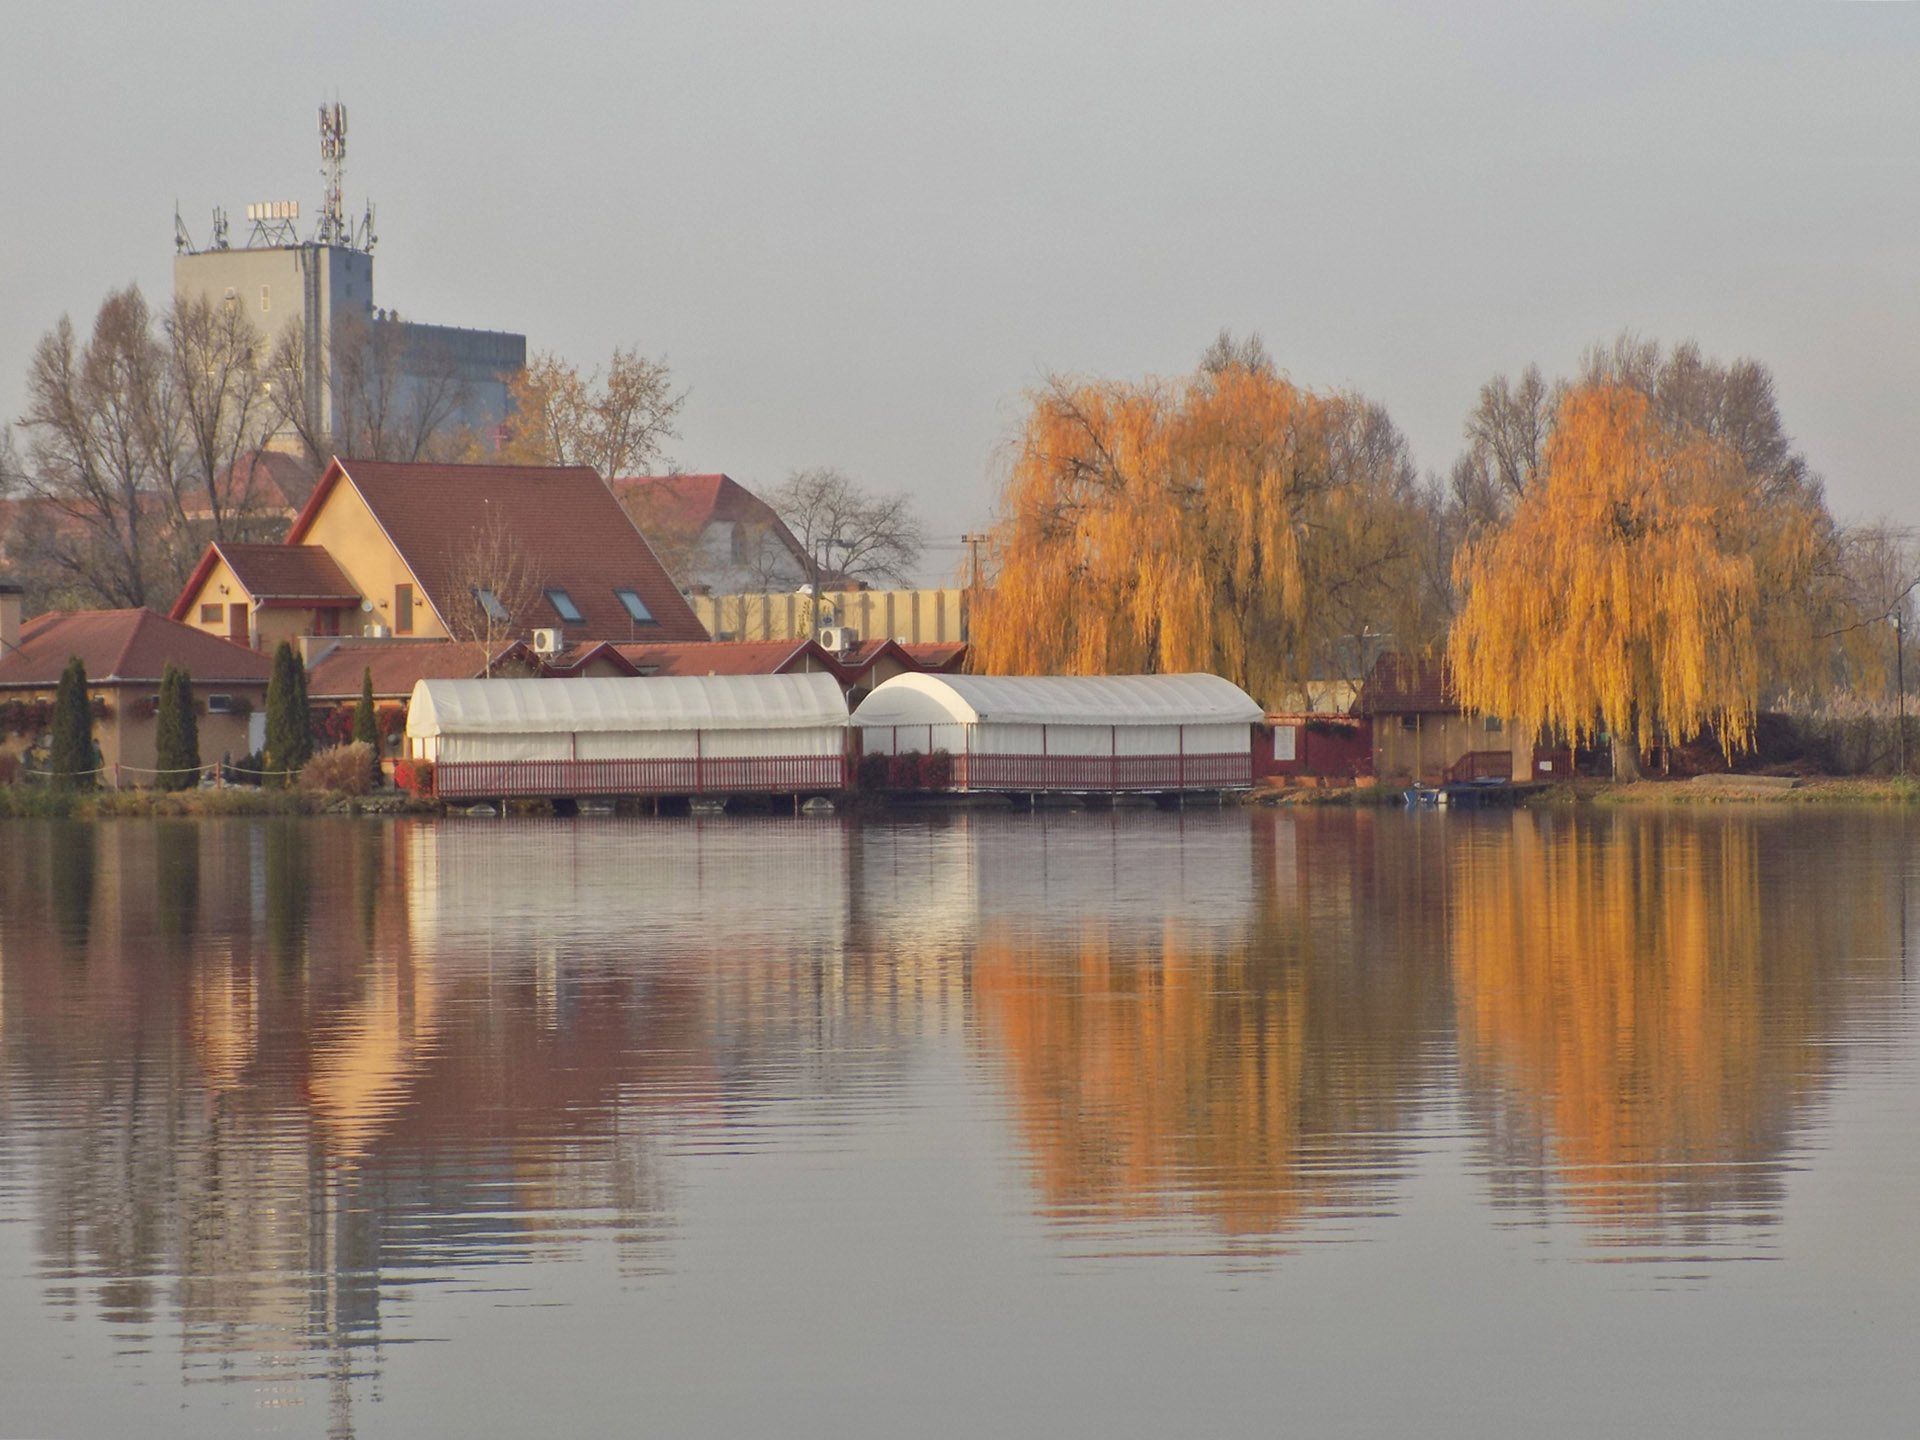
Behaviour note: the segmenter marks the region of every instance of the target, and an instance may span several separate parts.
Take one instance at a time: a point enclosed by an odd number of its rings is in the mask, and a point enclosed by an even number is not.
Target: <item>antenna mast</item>
[[[349,244],[353,235],[344,217],[343,187],[344,163],[346,151],[347,116],[344,105],[336,101],[319,107],[322,165],[325,188],[322,209],[316,233],[316,242],[325,245]]]

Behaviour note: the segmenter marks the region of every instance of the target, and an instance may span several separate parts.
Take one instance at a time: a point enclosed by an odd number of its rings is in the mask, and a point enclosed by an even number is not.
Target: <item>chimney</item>
[[[0,659],[10,654],[19,647],[23,616],[24,598],[22,587],[0,578]]]

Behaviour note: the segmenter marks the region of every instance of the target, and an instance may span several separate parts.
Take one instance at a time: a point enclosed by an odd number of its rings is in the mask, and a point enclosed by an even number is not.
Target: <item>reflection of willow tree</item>
[[[1273,1235],[1319,1213],[1378,1209],[1388,1203],[1401,1165],[1398,1144],[1427,1064],[1419,1038],[1445,1010],[1437,974],[1416,946],[1388,967],[1365,964],[1366,949],[1418,885],[1397,896],[1373,879],[1379,836],[1351,816],[1334,825],[1259,818],[1248,914],[1219,916],[1230,928],[1204,930],[1167,917],[1131,928],[1101,915],[1038,931],[1004,918],[986,923],[973,956],[971,989],[985,1035],[1004,1056],[1020,1121],[1047,1210],[1058,1218],[1130,1219],[1192,1213],[1231,1236]],[[1381,855],[1383,872],[1415,856]]]
[[[1450,948],[1469,1083],[1493,1140],[1495,1185],[1508,1198],[1524,1191],[1530,1174],[1626,1240],[1687,1232],[1704,1238],[1718,1222],[1769,1222],[1778,1204],[1782,1156],[1803,1106],[1816,1095],[1837,1023],[1835,969],[1849,955],[1886,955],[1898,946],[1893,921],[1873,907],[1806,906],[1784,899],[1782,877],[1765,874],[1757,824],[1662,820],[1613,823],[1519,817],[1511,825],[1479,826],[1455,856]]]

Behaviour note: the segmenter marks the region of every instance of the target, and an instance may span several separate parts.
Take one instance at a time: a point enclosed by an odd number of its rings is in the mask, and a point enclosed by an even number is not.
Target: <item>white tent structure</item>
[[[433,790],[444,797],[631,795],[722,795],[753,792],[800,793],[836,790],[845,787],[848,710],[837,678],[823,673],[776,675],[554,679],[420,680],[410,700],[406,730],[408,758],[432,763]]]
[[[1262,707],[1240,688],[1216,675],[995,677],[948,674],[904,674],[885,681],[861,702],[854,714],[864,754],[946,753],[952,756],[952,789],[964,791],[1077,792],[1220,790],[1251,786],[1251,725],[1263,717]]]

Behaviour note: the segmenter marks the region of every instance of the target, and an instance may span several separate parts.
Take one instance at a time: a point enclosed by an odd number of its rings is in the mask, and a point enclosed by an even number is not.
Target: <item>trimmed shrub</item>
[[[156,718],[156,765],[155,788],[172,791],[191,788],[198,783],[200,760],[196,717],[189,671],[168,664],[163,671]]]
[[[397,786],[421,797],[431,797],[434,792],[434,769],[432,761],[402,758],[395,763],[394,779]]]
[[[883,791],[887,788],[889,768],[889,757],[879,753],[867,753],[860,756],[856,769],[856,786],[861,792],[875,793]]]
[[[372,748],[359,741],[323,751],[312,757],[301,770],[298,783],[303,790],[329,792],[356,796],[367,794],[371,788],[371,768],[374,762]]]
[[[92,732],[92,717],[87,698],[87,678],[83,662],[75,655],[69,661],[59,681],[50,721],[51,741],[49,769],[55,784],[63,788],[91,788],[95,782],[94,771],[98,768],[97,753]]]
[[[920,758],[917,768],[917,781],[919,788],[927,790],[944,790],[952,784],[953,767],[951,754],[944,750],[936,750]]]

